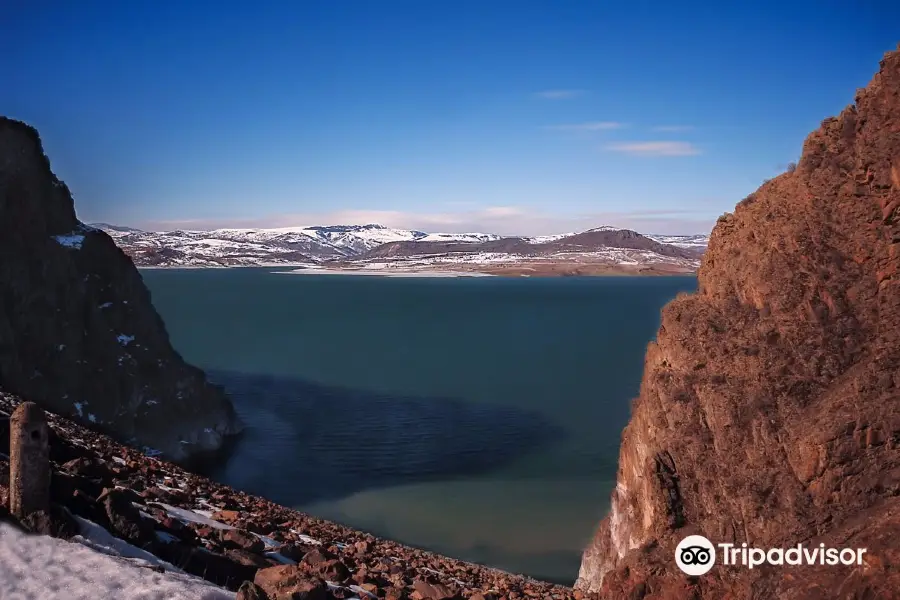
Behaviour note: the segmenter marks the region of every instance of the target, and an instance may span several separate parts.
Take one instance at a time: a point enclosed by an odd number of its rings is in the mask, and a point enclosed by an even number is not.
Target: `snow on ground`
[[[183,509],[162,503],[154,503],[166,510],[170,516],[183,522],[191,522],[217,529],[234,529],[234,527],[228,525],[209,518],[197,512]]]
[[[194,577],[167,570],[160,572],[149,567],[156,566],[150,561],[125,557],[120,554],[121,550],[94,540],[91,548],[78,541],[72,542],[50,537],[25,534],[6,524],[0,524],[0,596],[12,600],[94,600],[98,598],[122,600],[233,600],[235,594]],[[89,541],[83,536],[76,536],[75,540]]]
[[[330,275],[399,277],[425,278],[436,277],[486,277],[491,275],[467,271],[453,271],[393,269],[382,269],[369,270],[364,268],[362,269],[300,269],[289,271],[280,271],[275,273],[282,274]]]
[[[123,231],[107,226],[100,226],[141,266],[151,267],[204,268],[230,266],[298,266],[332,260],[351,260],[387,242],[434,242],[481,243],[502,239],[501,235],[486,233],[427,233],[419,231],[389,228],[378,225],[330,226],[289,227],[269,229],[221,229],[210,231],[196,231],[146,232],[135,230]],[[650,239],[684,248],[704,249],[708,235],[680,236],[658,236],[650,235]],[[521,238],[532,244],[541,244],[555,241],[577,234],[576,232]],[[68,236],[56,236],[57,242],[72,248],[79,247],[81,235],[86,229],[80,228]],[[588,231],[614,231],[615,227],[603,226]],[[476,258],[465,262],[476,263],[480,261]]]
[[[62,235],[54,236],[54,239],[61,245],[68,248],[77,249],[81,249],[85,236],[77,234],[71,234],[69,235]]]
[[[653,235],[647,234],[646,237],[661,243],[683,248],[705,249],[709,241],[709,235]]]
[[[476,233],[431,233],[423,237],[419,238],[415,241],[426,242],[468,242],[472,243],[494,241],[501,239],[501,236],[496,234]]]
[[[547,243],[560,240],[561,239],[572,236],[577,234],[573,233],[569,233],[537,236],[526,238],[526,242],[533,244],[538,244]]]

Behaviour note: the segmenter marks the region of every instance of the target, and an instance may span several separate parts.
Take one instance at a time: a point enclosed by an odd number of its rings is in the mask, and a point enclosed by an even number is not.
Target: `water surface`
[[[187,360],[207,369],[231,394],[248,430],[229,463],[213,474],[223,482],[315,514],[417,546],[554,581],[571,583],[577,575],[581,550],[606,510],[615,475],[620,434],[629,414],[630,399],[637,394],[646,345],[658,328],[660,307],[679,292],[695,290],[695,277],[509,278],[394,278],[282,274],[266,268],[219,270],[146,270],[142,272],[175,345]]]

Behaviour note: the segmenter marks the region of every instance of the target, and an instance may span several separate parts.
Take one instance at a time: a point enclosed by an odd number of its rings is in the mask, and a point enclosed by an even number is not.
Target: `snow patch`
[[[292,529],[290,531],[296,535],[297,535],[298,539],[303,542],[308,544],[317,545],[321,545],[322,542],[300,532],[296,530]]]
[[[69,234],[67,235],[62,235],[54,236],[54,238],[61,246],[72,249],[81,249],[85,236],[78,234]]]
[[[218,529],[234,529],[234,527],[219,522],[202,515],[194,511],[179,508],[163,503],[152,503],[162,508],[172,517],[186,523],[191,522]]]
[[[4,598],[15,598],[23,600],[92,600],[96,598],[113,598],[120,600],[233,600],[234,594],[195,577],[187,575],[175,567],[158,559],[152,555],[112,536],[96,524],[76,516],[82,532],[69,541],[46,536],[24,534],[11,526],[0,522],[0,592]],[[163,569],[162,574],[153,567]]]
[[[134,341],[135,337],[134,336],[130,336],[123,334],[117,336],[118,341],[121,345],[126,346],[133,341]]]

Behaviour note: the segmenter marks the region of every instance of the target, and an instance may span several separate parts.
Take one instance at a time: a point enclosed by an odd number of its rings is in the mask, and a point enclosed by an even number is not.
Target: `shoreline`
[[[289,271],[279,271],[273,272],[278,274],[309,275],[365,276],[378,276],[392,278],[446,278],[469,277],[494,277],[494,275],[473,271],[452,271],[430,270],[413,271],[386,269],[334,269],[302,268]]]
[[[416,598],[416,592],[447,589],[451,595],[430,596],[430,600],[453,597],[460,600],[480,594],[484,597],[576,599],[592,596],[578,593],[569,585],[545,581],[409,546],[287,507],[221,484],[169,462],[153,457],[44,409],[51,433],[52,476],[63,482],[50,501],[89,522],[171,564],[184,563],[185,572],[232,591],[264,569],[291,567],[308,571],[339,564],[341,568],[309,574],[328,582],[328,600],[349,598],[362,589],[366,598]],[[0,392],[0,417],[8,417],[22,399]],[[114,494],[117,498],[115,519],[109,520],[103,498]],[[0,469],[8,469],[8,456],[0,453]],[[221,533],[236,528],[238,536],[228,540]],[[309,557],[333,560],[313,562]],[[0,497],[5,488],[0,480]]]

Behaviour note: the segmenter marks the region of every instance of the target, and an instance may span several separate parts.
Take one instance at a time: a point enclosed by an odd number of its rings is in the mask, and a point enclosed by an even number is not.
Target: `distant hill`
[[[572,253],[596,253],[608,249],[643,251],[652,255],[697,262],[709,236],[664,236],[644,235],[630,230],[602,227],[578,233],[530,237],[508,237],[487,233],[436,233],[390,228],[378,224],[356,225],[330,225],[261,229],[221,229],[206,231],[181,230],[164,232],[153,232],[97,222],[94,226],[107,232],[138,266],[184,266],[205,267],[228,266],[313,265],[330,262],[367,261],[449,254],[466,255],[477,263],[477,256],[484,253],[536,258]]]

